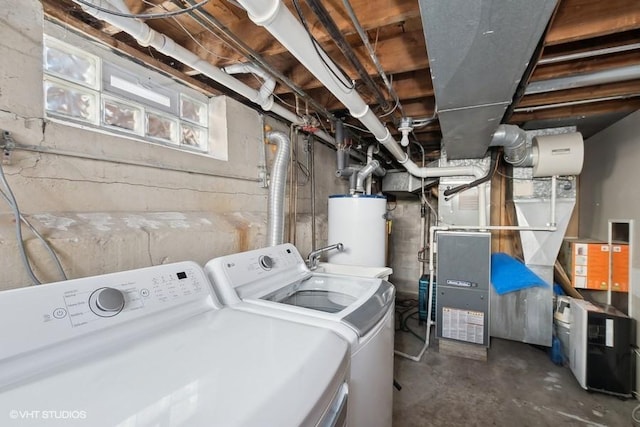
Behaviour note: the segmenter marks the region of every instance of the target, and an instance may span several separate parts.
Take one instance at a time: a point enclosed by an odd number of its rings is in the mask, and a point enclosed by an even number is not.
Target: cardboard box
[[[612,290],[620,292],[629,292],[629,248],[628,244],[612,244]]]
[[[558,259],[571,279],[572,285],[577,289],[607,290],[609,279],[610,251],[611,249],[612,281],[612,290],[619,292],[628,292],[629,255],[628,244],[622,243],[615,243],[610,246],[605,242],[589,239],[564,239]]]

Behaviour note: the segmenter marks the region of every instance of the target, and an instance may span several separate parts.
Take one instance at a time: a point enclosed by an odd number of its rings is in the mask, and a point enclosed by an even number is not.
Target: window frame
[[[226,162],[227,156],[227,147],[211,141],[212,96],[200,92],[175,78],[136,62],[133,58],[116,52],[94,42],[80,34],[65,33],[64,41],[46,31],[43,34],[43,76],[44,114],[47,119],[52,119],[63,123],[156,145],[168,147],[189,153],[202,155]],[[68,89],[88,93],[94,97],[93,111],[89,120],[48,109],[47,84],[52,84]],[[53,49],[86,59],[94,66],[93,75],[95,82],[88,83],[51,69],[47,62],[47,49]],[[104,109],[105,101],[115,102],[139,110],[139,117],[132,130],[108,124],[104,120]],[[148,90],[155,91],[161,96],[167,97],[173,105],[166,108],[160,103],[136,95],[135,90],[127,96],[128,90],[114,87],[111,83],[114,76],[139,87],[142,95]],[[170,140],[148,135],[148,114],[166,119],[173,124]],[[182,116],[183,99],[198,104],[204,108],[204,116],[197,122],[191,118]],[[202,140],[201,145],[191,145],[183,143],[183,131],[185,127],[197,129]]]

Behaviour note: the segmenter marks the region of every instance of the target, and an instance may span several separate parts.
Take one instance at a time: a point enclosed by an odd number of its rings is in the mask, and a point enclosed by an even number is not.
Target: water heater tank
[[[329,262],[337,264],[366,266],[371,267],[384,267],[386,250],[386,197],[377,195],[334,195],[329,197],[328,208],[328,244],[343,243],[345,251],[341,252],[329,252]]]

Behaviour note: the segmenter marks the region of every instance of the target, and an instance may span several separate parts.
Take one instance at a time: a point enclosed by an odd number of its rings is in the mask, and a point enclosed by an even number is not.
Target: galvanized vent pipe
[[[571,76],[537,81],[529,83],[525,91],[524,95],[529,95],[590,86],[639,79],[640,77],[640,65],[631,65],[614,69],[594,72]]]
[[[285,188],[291,141],[285,133],[277,131],[271,131],[266,134],[266,138],[272,143],[277,145],[277,151],[272,170],[268,201],[267,218],[267,246],[275,246],[283,243],[284,237],[284,208]]]
[[[533,158],[531,146],[527,147],[527,139],[525,131],[517,126],[513,125],[500,125],[494,134],[490,146],[502,146],[504,149],[504,159],[509,163],[516,167],[529,167],[533,166],[534,159]]]

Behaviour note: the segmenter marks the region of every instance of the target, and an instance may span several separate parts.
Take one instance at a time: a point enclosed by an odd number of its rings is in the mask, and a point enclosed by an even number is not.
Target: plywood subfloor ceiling
[[[511,105],[502,122],[516,124],[528,129],[575,125],[587,136],[640,108],[640,78],[630,79],[527,95],[527,87],[535,82],[572,76],[579,80],[594,73],[617,70],[640,64],[640,0],[560,0]],[[210,0],[197,15],[198,19],[188,14],[172,18],[148,20],[149,25],[218,67],[247,61],[246,48],[251,49],[328,111],[357,125],[357,121],[349,119],[342,105],[279,43],[265,30],[250,22],[245,11],[233,1]],[[434,113],[434,95],[430,77],[429,62],[417,0],[349,0],[399,98],[404,115],[416,118],[431,117]],[[44,10],[50,19],[76,28],[148,63],[214,93],[227,92],[216,83],[173,60],[141,46],[114,27],[92,18],[70,0],[43,0]],[[329,55],[356,83],[360,93],[394,130],[402,114],[398,111],[384,110],[333,42],[304,0],[297,0],[311,32]],[[342,0],[327,0],[322,2],[367,72],[393,105],[378,73],[344,8]],[[186,3],[157,0],[124,0],[134,13],[161,12],[185,7]],[[317,110],[281,81],[274,92],[281,101],[300,113],[313,113]],[[440,145],[441,134],[436,121],[413,133],[420,143],[435,155]],[[257,89],[261,83],[253,74],[238,77]],[[244,45],[245,51],[228,37],[224,32],[232,34]],[[293,4],[289,0],[284,3],[294,12]],[[478,76],[476,84],[482,85],[482,76]],[[329,128],[330,123],[321,117],[323,124]],[[366,141],[367,133],[358,135]]]

